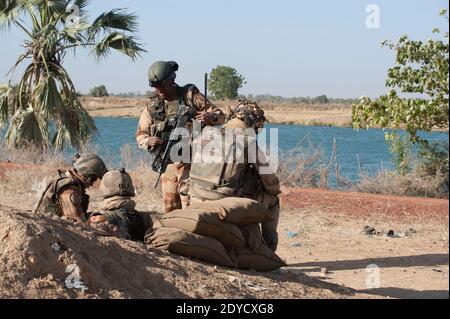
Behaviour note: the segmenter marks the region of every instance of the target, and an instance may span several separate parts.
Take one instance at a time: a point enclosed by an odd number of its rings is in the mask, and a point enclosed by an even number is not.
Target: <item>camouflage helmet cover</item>
[[[262,109],[254,102],[249,101],[246,99],[242,99],[244,100],[239,100],[239,104],[236,106],[231,106],[227,107],[229,120],[235,118],[239,119],[245,122],[247,127],[251,127],[256,129],[263,128],[264,124],[267,120]]]
[[[135,192],[132,180],[129,174],[123,168],[118,170],[111,170],[106,173],[103,177],[101,181],[99,189],[100,193],[103,198],[108,198],[114,196],[128,196],[135,197]]]
[[[94,177],[101,178],[106,173],[107,169],[105,164],[101,158],[95,154],[91,153],[85,153],[87,154],[77,155],[73,163],[73,166],[77,172],[82,174],[87,177]]]
[[[179,68],[178,64],[174,61],[155,61],[150,67],[148,72],[149,84],[152,88],[153,87],[161,83],[173,75],[173,79],[175,79],[175,73]]]

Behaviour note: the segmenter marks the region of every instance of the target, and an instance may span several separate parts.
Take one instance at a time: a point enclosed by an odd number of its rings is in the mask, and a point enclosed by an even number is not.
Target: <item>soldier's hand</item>
[[[148,146],[149,148],[153,148],[157,145],[159,145],[163,143],[163,140],[158,137],[154,136],[152,136],[148,138]]]
[[[210,112],[202,111],[204,112],[197,112],[195,118],[195,119],[203,122],[206,124],[210,124],[214,122],[214,113]]]
[[[76,220],[83,225],[89,225],[87,217],[83,214],[81,215],[76,217]]]

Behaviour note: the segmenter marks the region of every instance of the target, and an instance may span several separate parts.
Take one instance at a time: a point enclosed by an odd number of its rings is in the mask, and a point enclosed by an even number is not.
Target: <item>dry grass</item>
[[[324,153],[322,149],[314,147],[306,135],[293,150],[281,155],[277,173],[282,185],[287,187],[326,188],[335,188],[360,192],[391,195],[428,197],[439,198],[449,198],[448,188],[442,186],[444,180],[449,176],[427,177],[415,170],[409,175],[400,175],[392,171],[380,170],[377,174],[370,176],[362,172],[358,182],[353,182],[346,180],[340,176],[336,153],[334,151],[330,159],[324,158]],[[19,150],[8,150],[0,142],[0,190],[2,194],[13,194],[18,192],[34,194],[41,184],[44,178],[56,174],[57,169],[70,167],[72,159],[59,153],[43,152],[33,147]],[[132,176],[135,185],[137,202],[148,203],[154,208],[160,209],[161,197],[161,184],[155,189],[157,174],[150,169],[151,155],[145,152],[133,153],[130,145],[125,145],[121,150],[122,164]],[[84,151],[98,152],[97,147],[87,146]]]
[[[10,195],[13,199],[17,193],[28,194],[33,198],[47,177],[56,176],[58,169],[68,169],[71,165],[72,157],[63,155],[62,153],[44,152],[34,147],[29,147],[25,149],[15,150],[7,149],[2,142],[0,145],[0,193],[7,196]],[[156,176],[149,166],[151,162],[148,158],[148,153],[137,157],[131,156],[131,146],[124,146],[121,152],[123,165],[131,175],[135,186],[137,202],[151,203],[152,207],[160,208],[161,198],[161,183],[155,190]],[[84,152],[98,152],[98,148],[88,145],[81,150]],[[95,202],[99,202],[99,198],[96,191],[89,191]],[[94,188],[99,185],[97,183]]]
[[[358,183],[349,188],[354,191],[377,194],[406,196],[419,197],[444,198],[449,198],[448,188],[443,187],[444,183],[447,178],[446,176],[438,176],[434,177],[430,176],[425,176],[416,171],[405,175],[401,175],[393,171],[380,170],[378,173],[373,176],[363,175]]]

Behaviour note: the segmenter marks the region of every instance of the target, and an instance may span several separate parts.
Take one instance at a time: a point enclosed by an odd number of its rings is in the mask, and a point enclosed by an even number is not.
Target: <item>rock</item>
[[[413,228],[409,228],[405,233],[405,236],[409,236],[410,235],[418,233],[416,232],[418,231]]]
[[[326,275],[330,273],[327,269],[326,267],[322,267],[321,270],[321,274]]]
[[[287,235],[288,238],[294,238],[298,237],[298,233],[296,232],[288,232]]]
[[[386,235],[387,237],[394,238],[400,238],[405,236],[405,235],[399,232],[400,233],[396,233],[392,230],[389,230],[387,234]]]
[[[61,248],[59,244],[57,243],[53,243],[51,246],[55,252],[60,252],[61,250]]]
[[[295,243],[294,243],[290,246],[295,247],[301,247],[302,246],[301,243],[297,242]]]
[[[368,226],[365,226],[363,230],[364,234],[369,235],[375,235],[376,233],[376,229],[372,227]]]
[[[433,271],[436,272],[442,273],[442,270],[441,269],[433,268]]]

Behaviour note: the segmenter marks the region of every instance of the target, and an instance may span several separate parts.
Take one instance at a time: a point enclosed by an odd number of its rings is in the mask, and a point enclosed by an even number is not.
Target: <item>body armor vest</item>
[[[83,212],[86,213],[88,208],[89,202],[89,196],[85,194],[84,187],[81,181],[72,176],[69,171],[65,173],[58,171],[58,176],[52,179],[47,183],[39,196],[39,199],[33,212],[46,213],[51,213],[60,216],[62,215],[61,208],[59,202],[59,194],[65,187],[72,186],[79,188],[82,194],[82,200]]]
[[[161,136],[165,133],[169,133],[174,128],[171,124],[174,120],[178,110],[180,104],[186,103],[192,110],[192,112],[196,112],[195,107],[190,99],[194,90],[196,89],[195,85],[190,84],[183,87],[177,87],[177,92],[178,100],[168,102],[158,97],[155,100],[153,104],[149,105],[148,109],[150,117],[154,120],[155,124],[154,135]]]

